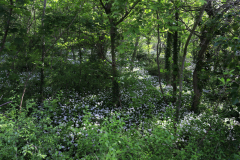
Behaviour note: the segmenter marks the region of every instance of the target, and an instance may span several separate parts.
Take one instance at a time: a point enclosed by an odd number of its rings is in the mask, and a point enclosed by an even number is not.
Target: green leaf
[[[206,3],[208,3],[204,0],[199,0],[199,2],[203,5]]]
[[[227,78],[226,83],[227,83],[232,80],[228,79]]]
[[[225,82],[224,78],[220,78],[222,79],[218,78],[224,85],[225,83]]]
[[[46,155],[41,155],[42,158],[46,158],[48,156]]]

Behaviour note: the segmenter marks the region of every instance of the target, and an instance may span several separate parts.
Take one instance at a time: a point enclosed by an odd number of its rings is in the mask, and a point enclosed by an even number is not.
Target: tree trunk
[[[173,86],[173,103],[175,103],[177,98],[177,81],[178,69],[179,71],[178,66],[178,56],[179,50],[178,43],[179,45],[178,40],[178,31],[175,31],[174,35],[173,48],[173,74],[172,73],[173,78],[172,82]],[[176,26],[178,25],[178,20],[179,14],[177,10],[175,14]]]
[[[165,98],[163,90],[161,83],[161,77],[160,70],[159,57],[161,53],[161,47],[159,47],[161,42],[159,32],[159,25],[158,23],[157,34],[158,32],[158,36],[157,51],[157,59],[158,73],[158,77],[159,81],[160,89],[162,93],[164,102],[167,104],[166,98]],[[157,11],[157,19],[159,19],[159,15]]]
[[[72,53],[74,62],[76,62],[76,58],[74,50],[74,47],[72,45]]]
[[[132,55],[131,64],[130,70],[133,71],[134,61],[136,57],[137,50],[139,42],[140,36],[138,36],[137,35],[136,40],[133,53]]]
[[[203,63],[203,56],[207,49],[208,45],[210,41],[210,39],[206,38],[200,41],[202,42],[201,45],[201,49],[198,53],[198,56],[196,66],[193,73],[193,83],[194,95],[192,104],[191,111],[195,111],[193,112],[196,113],[198,112],[198,107],[200,103],[200,99],[202,94],[202,84],[200,83],[203,83],[199,81],[199,75],[201,71]]]
[[[100,33],[98,33],[98,44],[97,42],[96,46],[98,57],[98,59],[104,60],[105,58],[105,47],[104,42],[105,44],[105,38],[103,32],[100,36]]]
[[[81,86],[81,75],[82,71],[81,73],[82,61],[82,54],[81,47],[79,44],[79,61],[80,65],[79,72],[80,75],[79,80],[79,86]]]
[[[172,35],[169,31],[167,34],[167,45],[165,53],[165,68],[167,72],[165,74],[166,81],[167,85],[170,85],[170,76],[171,70],[169,58],[171,57],[172,43]]]
[[[193,74],[193,83],[194,95],[192,104],[191,109],[191,111],[194,111],[194,113],[198,113],[199,112],[199,108],[200,100],[202,93],[202,89],[205,84],[206,84],[206,80],[205,82],[199,80],[200,74],[201,74],[201,70],[203,65],[203,61],[204,55],[207,49],[210,42],[214,36],[214,30],[216,26],[213,24],[209,25],[210,26],[205,25],[202,29],[200,39],[200,49],[197,55],[197,61]],[[214,9],[212,6],[212,1],[208,1],[206,5],[206,6],[205,10],[210,18],[213,16]],[[216,21],[221,17],[216,17],[216,19],[211,19]],[[226,11],[229,9],[225,8],[228,9],[224,11]]]
[[[42,57],[41,61],[42,59],[42,64],[40,74],[40,101],[39,99],[40,104],[42,104],[44,99],[44,63],[45,47],[45,39],[44,41],[45,36],[43,34],[42,41]],[[42,21],[42,28],[44,25],[43,20],[44,20],[46,5],[46,0],[44,0],[44,4]]]
[[[119,85],[117,81],[118,73],[117,74],[116,58],[115,47],[116,33],[117,31],[116,26],[113,25],[115,24],[111,24],[110,34],[111,42],[111,46],[112,62],[112,91],[113,105],[118,108],[119,106],[119,97],[120,93],[119,89]]]
[[[117,21],[115,20],[117,19],[112,18],[111,14],[114,13],[112,9],[112,1],[107,1],[106,5],[105,3],[104,5],[102,0],[100,0],[100,2],[102,6],[105,11],[105,12],[108,16],[110,25],[110,33],[111,45],[112,63],[112,91],[113,105],[117,107],[120,106],[120,94],[119,85],[117,82],[118,72],[117,74],[116,59],[115,46],[115,42],[117,30],[117,25],[124,21],[124,19],[128,16],[131,11],[139,2],[140,1],[135,1],[133,5],[129,8],[129,11],[126,11],[124,15]]]
[[[150,48],[151,36],[148,35],[152,33],[150,32],[149,32],[146,38],[147,40],[147,44],[148,48],[147,53],[148,51],[148,56],[150,56]]]
[[[0,43],[1,44],[0,49],[0,54],[4,48],[4,47],[8,33],[10,25],[10,21],[12,14],[13,8],[13,0],[10,0],[10,4],[12,7],[10,7],[9,11],[9,15],[5,30],[5,32],[2,40],[2,44]]]

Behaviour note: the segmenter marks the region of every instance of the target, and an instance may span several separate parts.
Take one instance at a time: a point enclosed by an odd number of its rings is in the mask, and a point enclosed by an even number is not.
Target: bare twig
[[[180,18],[178,19],[186,26],[187,30],[191,32],[191,30],[184,21]],[[200,37],[200,34],[199,36],[198,32],[195,31],[192,33],[198,37]]]
[[[7,104],[13,102],[11,101],[5,103],[1,105],[0,106],[0,107]]]

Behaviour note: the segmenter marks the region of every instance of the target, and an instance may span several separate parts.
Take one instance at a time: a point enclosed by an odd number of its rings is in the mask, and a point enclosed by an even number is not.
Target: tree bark
[[[98,59],[104,60],[105,58],[105,43],[104,45],[105,41],[105,38],[103,33],[102,32],[100,36],[100,33],[98,33],[98,41],[96,45],[98,57]]]
[[[41,58],[42,63],[40,75],[40,99],[39,101],[41,105],[43,103],[44,95],[44,64],[45,48],[45,39],[44,41],[45,36],[43,34],[42,41],[42,60]],[[46,6],[46,0],[44,0],[44,5],[42,19],[42,27],[44,27],[44,21],[43,23],[44,19]]]
[[[133,71],[134,61],[136,57],[137,50],[139,42],[140,36],[137,36],[136,39],[134,47],[134,50],[132,55],[131,64],[130,70]]]
[[[72,53],[74,62],[76,62],[76,58],[74,48],[72,45]]]
[[[196,66],[193,73],[193,84],[194,94],[193,101],[192,105],[191,110],[192,111],[195,113],[199,112],[198,111],[198,107],[200,103],[200,98],[202,94],[202,86],[199,81],[199,75],[202,68],[203,62],[203,56],[206,51],[210,41],[211,40],[207,38],[200,41],[202,42],[201,45],[201,49],[198,53],[198,56]],[[210,32],[209,34],[211,34]]]
[[[158,23],[157,34],[158,32],[158,36],[157,51],[157,58],[158,72],[158,76],[160,88],[162,93],[164,102],[167,104],[166,98],[165,98],[163,90],[161,83],[161,77],[160,70],[159,57],[161,53],[161,51],[159,51],[160,38],[159,31],[159,25]],[[157,19],[159,19],[159,16],[157,11]]]
[[[115,47],[116,33],[117,31],[116,26],[113,25],[115,24],[111,24],[110,34],[111,42],[111,46],[112,62],[112,82],[113,86],[112,87],[112,91],[113,105],[118,108],[119,106],[119,96],[120,94],[119,85],[117,81],[118,73],[117,74],[116,58]]]
[[[147,33],[146,40],[147,38],[147,42],[146,42],[148,47],[147,52],[148,52],[148,56],[150,56],[150,49],[151,37],[152,39],[151,35],[148,35],[151,34],[151,30],[149,33]]]
[[[167,85],[170,85],[170,80],[171,68],[170,63],[171,65],[169,58],[171,57],[172,43],[172,33],[168,32],[167,35],[167,45],[165,53],[165,68],[167,72],[165,74],[166,81]]]
[[[179,45],[178,40],[178,32],[177,29],[174,33],[173,46],[173,68],[172,66],[173,70],[172,77],[173,77],[172,81],[173,87],[173,103],[175,103],[177,98],[177,81],[178,69],[179,71],[178,66],[178,56],[179,50],[178,43]],[[176,22],[176,26],[178,26],[178,22],[179,14],[177,10],[176,9],[175,18]]]

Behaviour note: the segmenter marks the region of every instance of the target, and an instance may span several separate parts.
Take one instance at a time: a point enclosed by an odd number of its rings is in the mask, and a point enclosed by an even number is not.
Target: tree
[[[44,99],[44,60],[45,56],[44,58],[45,54],[45,37],[43,33],[42,38],[42,53],[41,62],[42,62],[40,78],[41,82],[40,83],[40,96],[39,100],[40,104],[42,104]],[[42,26],[44,29],[44,19],[46,7],[46,0],[44,0],[43,10],[42,19]]]
[[[3,51],[6,40],[8,34],[11,21],[10,22],[11,18],[13,9],[13,0],[10,0],[10,5],[11,7],[9,9],[9,14],[8,16],[6,11],[4,14],[4,17],[5,15],[7,19],[7,23],[5,25],[5,32],[3,38],[3,40],[2,38],[0,45],[1,43],[0,47],[1,45],[0,49],[0,53]]]
[[[198,107],[200,103],[200,100],[202,93],[203,86],[206,84],[206,81],[200,80],[200,76],[202,73],[203,62],[204,56],[211,42],[216,35],[217,32],[219,28],[215,24],[222,20],[221,15],[225,14],[232,6],[230,5],[230,1],[229,1],[225,4],[221,6],[217,9],[212,5],[212,1],[210,0],[209,0],[205,9],[205,10],[209,17],[208,22],[203,26],[201,30],[200,43],[200,49],[197,54],[197,61],[196,66],[193,73],[193,82],[194,94],[193,101],[191,109],[193,111],[196,113],[198,112]],[[239,4],[239,1],[235,1],[233,6]]]
[[[109,0],[104,4],[102,0],[100,0],[101,5],[108,17],[110,27],[109,31],[110,29],[111,48],[112,62],[112,92],[113,102],[114,106],[119,107],[119,102],[120,96],[119,85],[117,81],[118,75],[116,60],[116,50],[115,52],[116,46],[117,27],[120,23],[124,21],[124,20],[131,12],[139,2],[139,1],[134,2],[132,6],[131,5],[127,11],[127,8],[124,12],[125,7],[128,7],[126,6],[120,7],[120,10],[115,8],[115,7],[118,3],[120,5],[120,3],[115,1]],[[119,13],[121,14],[123,13],[122,17],[118,20],[116,15]],[[126,1],[122,1],[124,2],[120,2],[123,3]],[[118,9],[119,7],[119,6],[117,7]]]
[[[173,68],[172,66],[173,70],[172,76],[173,78],[172,77],[173,84],[173,101],[175,104],[177,97],[177,79],[179,71],[178,70],[178,61],[179,47],[178,30],[176,30],[175,32],[174,30],[173,41]],[[178,24],[179,14],[179,10],[177,9],[178,5],[178,3],[175,3],[176,7],[175,5],[175,25],[177,28]]]
[[[197,26],[200,21],[205,9],[206,5],[207,4],[204,4],[201,9],[198,17],[194,23],[193,27],[187,40],[185,44],[183,56],[182,62],[181,69],[179,73],[180,77],[179,75],[179,94],[177,106],[176,117],[176,122],[178,122],[179,118],[179,113],[181,104],[182,88],[183,73],[185,60],[187,52],[187,48],[191,38]]]

